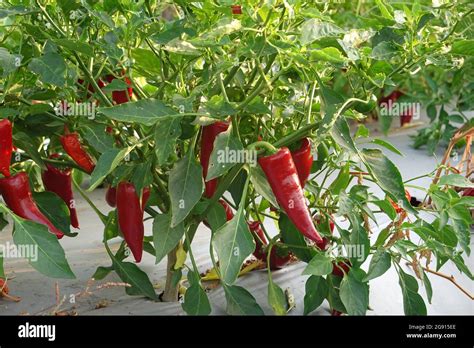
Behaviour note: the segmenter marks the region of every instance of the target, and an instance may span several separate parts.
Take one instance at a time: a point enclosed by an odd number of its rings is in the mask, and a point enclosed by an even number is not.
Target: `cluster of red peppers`
[[[312,159],[310,151],[308,152],[305,140],[302,147],[297,152],[302,154],[296,158],[306,158],[300,162],[301,174],[299,175],[298,168],[289,149],[285,147],[280,148],[276,153],[259,158],[258,161],[266,176],[272,190],[280,206],[299,231],[307,238],[315,242],[318,247],[322,248],[324,242],[314,225],[311,215],[307,206],[301,182],[305,183],[309,175],[310,161],[312,165]]]

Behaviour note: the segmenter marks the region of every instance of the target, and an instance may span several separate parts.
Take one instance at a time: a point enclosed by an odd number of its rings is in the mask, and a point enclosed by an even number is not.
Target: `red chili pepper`
[[[332,309],[331,314],[331,316],[341,316],[342,314],[343,313],[334,309]]]
[[[474,188],[467,188],[469,189],[465,189],[462,195],[463,196],[474,196]]]
[[[215,140],[218,135],[219,134],[226,131],[230,125],[226,122],[219,121],[210,125],[204,126],[202,131],[201,146],[200,162],[202,166],[203,170],[203,174],[204,180],[206,180],[208,169],[210,157],[213,150]],[[218,182],[216,178],[209,181],[205,182],[205,189],[204,196],[208,198],[212,197],[216,190]]]
[[[2,297],[9,294],[9,289],[5,280],[1,278],[0,279],[0,297]]]
[[[117,104],[127,103],[131,100],[133,95],[133,91],[132,87],[128,87],[127,90],[116,91],[112,91],[112,97],[113,101]],[[116,78],[112,75],[108,75],[105,77],[108,83],[110,83]],[[124,77],[124,82],[129,86],[131,86],[131,81],[128,77]],[[125,72],[122,72],[122,76],[123,74]]]
[[[109,186],[106,192],[106,201],[110,207],[116,207],[116,200],[117,190],[115,187]]]
[[[313,156],[311,152],[311,144],[308,138],[304,138],[301,143],[301,146],[296,150],[291,152],[292,158],[298,173],[299,180],[302,188],[304,188],[306,182],[311,172],[311,168],[313,163]]]
[[[79,228],[79,224],[74,198],[72,187],[72,170],[68,168],[62,170],[55,167],[50,164],[46,164],[47,170],[43,172],[42,177],[44,185],[47,191],[53,192],[57,194],[65,202],[68,207],[70,212],[70,216],[71,224],[74,228]],[[55,154],[50,157],[53,158],[58,158],[60,155]]]
[[[351,266],[352,266],[350,261],[347,259],[345,259],[340,261],[336,264],[337,263],[333,262],[333,267],[332,274],[339,277],[344,277],[344,274],[347,274],[350,270]]]
[[[54,226],[51,222],[39,209],[33,199],[30,187],[28,175],[24,172],[20,172],[14,176],[7,178],[0,179],[0,191],[7,206],[17,215],[27,220],[35,221],[48,227],[50,231],[56,235],[59,239],[63,237],[64,233]]]
[[[323,241],[319,246],[321,250],[326,250],[330,242],[329,238],[325,237],[323,237]],[[334,222],[330,219],[329,222],[330,233],[333,234],[333,233],[335,226]],[[319,215],[317,217],[316,215],[315,222],[317,228],[320,223],[321,223],[321,218]]]
[[[404,209],[397,204],[398,203],[393,202],[393,200],[389,198],[389,200],[393,207],[396,211],[398,213],[400,213],[404,211]],[[405,194],[408,201],[412,200],[411,199],[411,196],[407,189],[406,191],[405,189]]]
[[[79,139],[79,135],[76,133],[70,133],[62,136],[60,138],[61,143],[65,151],[83,170],[89,174],[91,174],[95,168],[95,164],[93,160],[90,155],[86,152]]]
[[[142,258],[143,248],[144,229],[143,218],[144,214],[142,205],[133,184],[128,182],[122,182],[118,185],[116,198],[117,204],[117,211],[119,226],[124,238],[134,257],[136,262],[140,262]]]
[[[12,124],[8,119],[4,119],[0,121],[0,172],[6,177],[10,177],[10,167],[13,148],[12,133],[12,128],[13,130]]]
[[[265,246],[268,244],[264,233],[259,221],[255,222],[248,222],[249,228],[254,238],[256,244],[256,248],[253,254],[257,259],[267,263],[267,253],[265,250]],[[270,269],[275,270],[283,268],[291,259],[291,255],[279,256],[277,253],[276,247],[273,247],[271,252],[270,259]]]
[[[404,95],[400,90],[393,90],[388,96],[382,97],[379,100],[379,106],[384,103],[396,102],[400,97]]]
[[[318,244],[323,242],[322,238],[317,231],[314,225],[306,203],[303,191],[300,184],[296,168],[288,148],[283,147],[276,153],[265,157],[261,157],[258,161],[264,172],[279,204],[286,213],[297,229],[305,236]]]
[[[238,15],[242,14],[242,10],[241,5],[231,5],[232,13],[232,14],[237,15]]]

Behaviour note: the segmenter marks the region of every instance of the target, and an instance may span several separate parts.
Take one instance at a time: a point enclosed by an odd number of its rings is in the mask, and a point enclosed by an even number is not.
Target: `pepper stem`
[[[248,146],[248,150],[252,150],[258,147],[262,147],[269,152],[271,153],[269,154],[274,154],[278,152],[278,150],[276,147],[269,143],[264,141],[258,141],[254,143],[253,143]]]

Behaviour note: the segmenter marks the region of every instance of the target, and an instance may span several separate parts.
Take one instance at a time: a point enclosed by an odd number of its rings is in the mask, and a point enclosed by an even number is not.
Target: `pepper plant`
[[[356,125],[373,111],[384,92],[395,89],[399,82],[425,72],[425,64],[442,61],[453,70],[460,57],[472,63],[474,43],[466,27],[472,20],[472,5],[455,1],[444,4],[420,0],[406,3],[381,0],[348,2],[270,1],[167,1],[5,0],[0,9],[0,143],[2,228],[12,221],[14,242],[19,245],[38,245],[41,252],[32,266],[49,277],[74,278],[59,240],[49,230],[67,238],[81,238],[81,231],[69,229],[75,215],[71,184],[103,221],[103,242],[112,264],[99,266],[92,277],[98,281],[114,271],[128,286],[127,294],[177,302],[183,287],[182,308],[189,314],[211,314],[212,307],[205,290],[205,282],[193,253],[193,241],[200,225],[209,233],[209,257],[226,296],[228,314],[264,314],[250,291],[237,284],[251,261],[268,271],[268,303],[277,315],[288,311],[284,292],[271,276],[290,261],[307,263],[303,273],[307,278],[303,312],[308,315],[327,299],[333,314],[364,315],[369,307],[369,283],[392,267],[397,271],[406,315],[427,315],[426,305],[418,290],[422,283],[429,301],[433,297],[429,277],[442,275],[443,264],[450,262],[472,279],[464,258],[470,254],[471,197],[464,197],[453,189],[473,187],[472,181],[452,172],[423,190],[426,194],[423,204],[414,207],[407,196],[412,178],[405,179],[384,152],[400,152],[386,140],[369,137],[367,128]],[[157,262],[167,262],[166,286],[160,298],[147,274],[139,268],[143,252],[152,254]],[[107,203],[117,208],[105,215],[87,195],[100,187],[107,188]],[[65,177],[62,191],[47,183],[50,175]],[[24,198],[13,194],[21,177]],[[153,218],[153,230],[144,229],[143,220]],[[464,74],[457,73],[459,86],[467,84]],[[117,250],[108,245],[118,239],[123,241]],[[390,221],[387,226],[376,226],[381,217]],[[0,278],[6,278],[1,266]],[[13,144],[7,139],[13,133]]]

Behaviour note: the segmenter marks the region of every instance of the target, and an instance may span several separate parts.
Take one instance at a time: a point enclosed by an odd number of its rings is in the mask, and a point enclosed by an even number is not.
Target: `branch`
[[[423,267],[422,267],[424,271],[431,273],[448,280],[454,284],[457,287],[472,300],[474,300],[474,296],[471,294],[465,289],[460,285],[457,283],[453,275],[449,276],[442,273],[431,270],[429,268]]]

